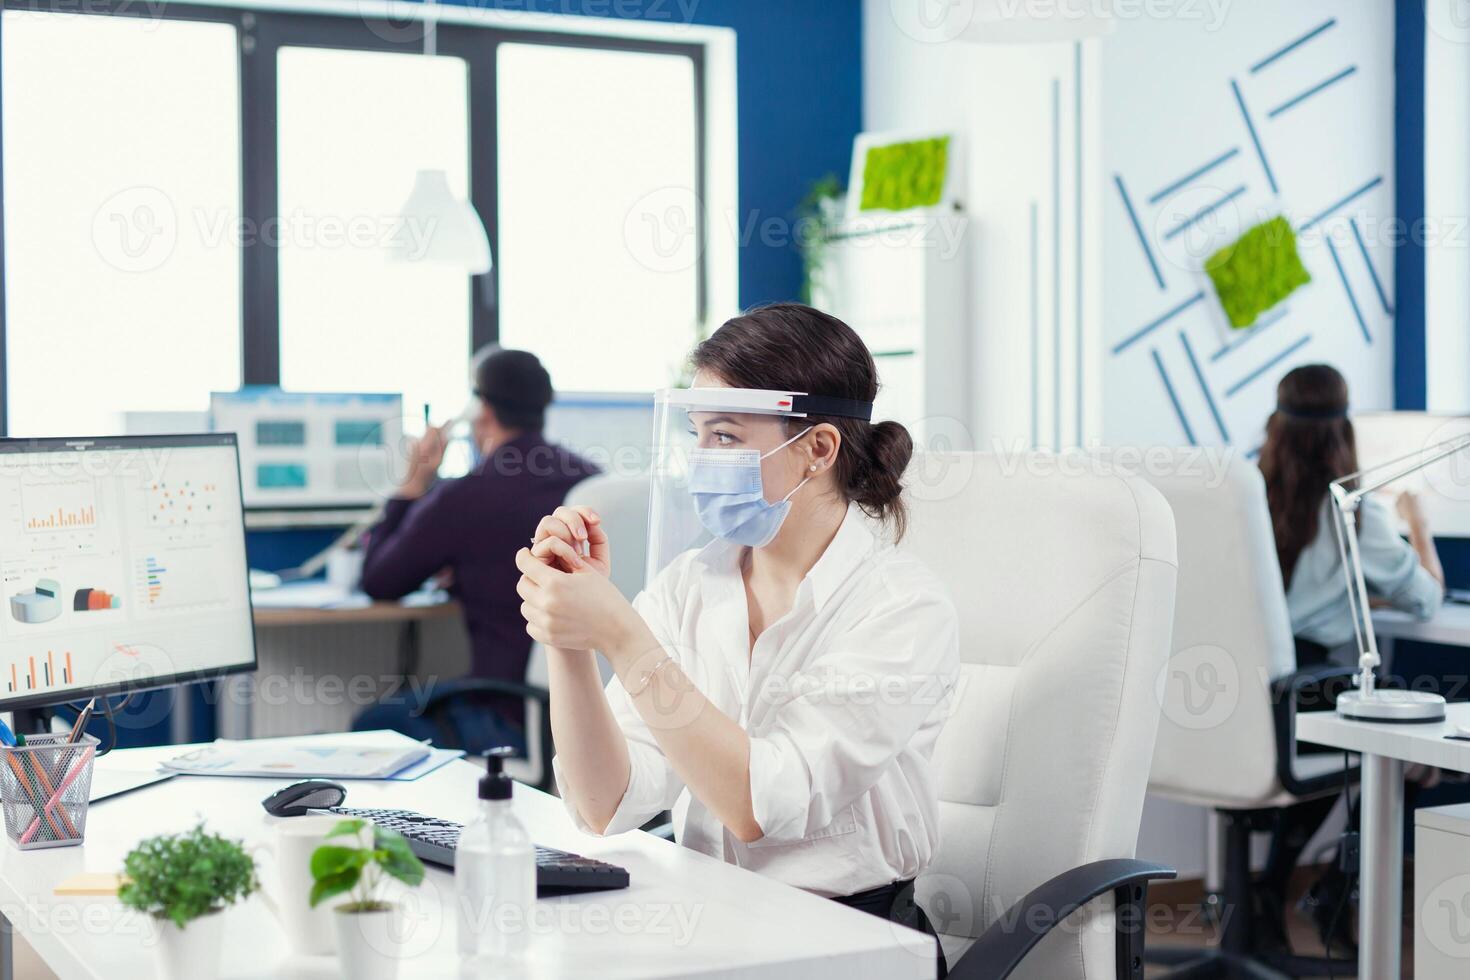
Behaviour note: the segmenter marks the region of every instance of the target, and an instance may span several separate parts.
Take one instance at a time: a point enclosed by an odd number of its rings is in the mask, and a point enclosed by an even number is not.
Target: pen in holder
[[[3,808],[7,835],[15,846],[23,850],[81,844],[83,840],[93,766],[99,739],[85,734],[72,743],[65,735],[34,735],[24,745],[0,747],[5,760],[0,766],[0,804]]]

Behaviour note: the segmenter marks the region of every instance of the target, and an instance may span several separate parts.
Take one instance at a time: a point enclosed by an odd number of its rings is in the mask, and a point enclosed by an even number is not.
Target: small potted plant
[[[416,888],[426,875],[422,864],[399,833],[374,826],[362,819],[345,819],[329,831],[326,839],[343,838],[344,844],[324,843],[312,853],[310,868],[314,882],[310,897],[312,907],[336,895],[350,894],[350,900],[333,908],[343,975],[347,980],[391,980],[396,976],[398,961],[395,951],[394,922],[400,908],[380,896],[381,888],[389,877]]]
[[[160,975],[167,980],[213,980],[219,972],[225,909],[259,888],[254,861],[240,842],[207,833],[201,823],[188,832],[147,837],[124,858],[124,880],[117,897],[126,906],[148,914],[157,929]]]

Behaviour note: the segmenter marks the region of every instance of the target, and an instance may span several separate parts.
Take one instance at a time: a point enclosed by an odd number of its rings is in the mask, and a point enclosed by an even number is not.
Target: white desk
[[[1394,610],[1381,610],[1373,612],[1373,622],[1385,662],[1390,658],[1392,642],[1400,639],[1460,646],[1470,646],[1470,605],[1446,601],[1435,616],[1427,621],[1421,621],[1408,614]]]
[[[1331,712],[1314,712],[1297,716],[1297,739],[1362,754],[1359,976],[1381,980],[1399,977],[1402,928],[1403,815],[1403,771],[1405,763],[1416,763],[1470,773],[1470,742],[1445,739],[1459,724],[1470,725],[1470,703],[1449,704],[1446,722],[1431,724],[1393,724],[1367,723],[1344,719]]]
[[[520,977],[669,978],[673,977],[882,980],[934,977],[934,942],[927,936],[788,887],[638,831],[602,840],[583,835],[572,826],[559,800],[523,786],[516,787],[517,812],[539,843],[605,859],[630,870],[629,889],[541,900],[537,907],[557,929],[537,934]],[[147,923],[112,899],[54,897],[55,883],[82,871],[119,870],[124,855],[144,835],[187,829],[202,815],[212,830],[253,843],[269,838],[273,822],[258,803],[284,780],[180,777],[94,806],[89,814],[84,845],[23,853],[0,843],[0,908],[61,979],[121,980],[154,976],[154,950],[146,947]],[[288,958],[276,922],[258,896],[230,910],[223,953],[224,977],[336,978],[336,958]],[[458,976],[451,873],[431,865],[425,883],[410,895],[410,930],[401,980]],[[472,816],[479,769],[460,760],[412,783],[349,782],[347,805],[410,808],[461,821]],[[181,750],[177,747],[118,751],[98,763],[137,769]],[[262,859],[262,880],[271,888],[273,868]]]

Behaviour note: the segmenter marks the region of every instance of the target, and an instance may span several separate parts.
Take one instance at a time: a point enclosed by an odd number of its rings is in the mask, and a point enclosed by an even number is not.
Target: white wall
[[[957,31],[935,30],[895,15],[904,4],[896,0],[864,0],[864,127],[869,130],[932,128],[958,132],[964,144],[965,172],[961,193],[969,219],[970,313],[958,328],[971,331],[975,446],[1002,444],[1077,445],[1096,432],[1101,399],[1097,318],[1101,294],[1094,260],[1102,235],[1095,50],[1088,45],[994,46],[955,41]]]
[[[1033,444],[1229,442],[1250,451],[1258,446],[1278,377],[1298,362],[1329,360],[1347,373],[1358,409],[1392,405],[1392,264],[1388,241],[1393,229],[1393,13],[1391,3],[1258,0],[1132,4],[1129,10],[1171,12],[1164,17],[1119,17],[1114,34],[1099,40],[1029,46],[976,45],[957,40],[967,3],[925,6],[937,19],[915,18],[927,0],[864,0],[864,123],[867,130],[952,127],[965,139],[972,272],[970,314],[957,328],[972,331],[976,446]],[[1222,354],[1228,338],[1211,303],[1198,301],[1114,355],[1113,348],[1201,290],[1202,258],[1263,217],[1284,213],[1296,228],[1325,211],[1327,216],[1301,235],[1302,260],[1314,280],[1284,303],[1284,315]],[[1204,868],[1206,819],[1203,810],[1151,800],[1146,810],[1140,852],[1197,876]],[[1183,219],[1243,186],[1240,194],[1189,233],[1164,238]],[[1121,177],[1160,271],[1155,278],[1116,185]],[[1220,166],[1151,204],[1149,199],[1184,176],[1234,149]],[[1354,72],[1274,116],[1270,112],[1349,67]],[[1269,56],[1331,19],[1336,23],[1255,71]],[[1230,83],[1234,80],[1262,145],[1258,152]],[[1373,187],[1335,210],[1332,205],[1373,181]],[[1163,381],[1165,373],[1180,405],[1177,413]],[[1277,189],[1267,180],[1260,155],[1268,161]]]
[[[1104,436],[1109,442],[1232,444],[1254,450],[1275,399],[1275,381],[1295,364],[1326,360],[1345,371],[1357,409],[1392,408],[1392,321],[1372,277],[1392,303],[1394,17],[1391,3],[1343,3],[1332,0],[1234,0],[1217,25],[1185,17],[1126,20],[1104,44],[1102,62],[1103,165],[1108,185],[1104,257],[1105,385]],[[1299,231],[1302,259],[1313,279],[1284,302],[1285,316],[1222,355],[1228,341],[1222,315],[1210,299],[1196,303],[1115,355],[1114,348],[1207,286],[1201,268],[1207,255],[1262,219],[1284,213],[1297,229],[1374,179],[1378,184],[1307,231]],[[1160,271],[1155,278],[1117,187],[1118,178],[1127,190]],[[1240,195],[1184,234],[1165,237],[1191,215],[1239,189]],[[1233,150],[1230,159],[1156,202],[1149,200],[1187,175]],[[1349,68],[1354,72],[1273,117],[1271,111]],[[1335,24],[1262,66],[1271,55],[1333,19]],[[1261,149],[1257,150],[1231,82],[1251,117]],[[1177,412],[1162,375],[1166,374],[1179,402]],[[1186,341],[1203,377],[1195,375]]]
[[[1425,214],[1431,221],[1425,256],[1427,406],[1431,411],[1460,413],[1470,409],[1470,317],[1470,251],[1465,217],[1470,214],[1470,182],[1464,178],[1470,166],[1470,23],[1459,0],[1426,0],[1425,77],[1425,117],[1436,122],[1425,127]]]

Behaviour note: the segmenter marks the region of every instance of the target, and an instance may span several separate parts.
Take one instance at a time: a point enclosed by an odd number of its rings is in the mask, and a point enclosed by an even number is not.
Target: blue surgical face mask
[[[808,428],[765,454],[755,450],[710,448],[693,450],[690,455],[689,488],[699,520],[712,535],[738,544],[756,548],[765,546],[774,538],[790,510],[790,499],[810,478],[804,479],[778,502],[772,503],[765,499],[762,482],[761,461],[788,446],[812,429]]]

